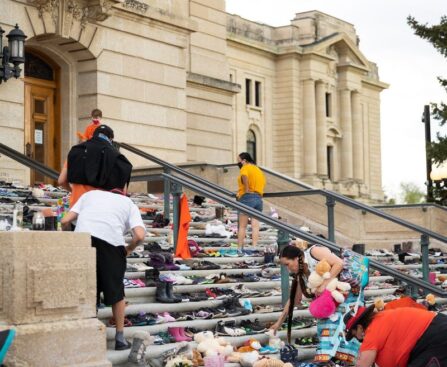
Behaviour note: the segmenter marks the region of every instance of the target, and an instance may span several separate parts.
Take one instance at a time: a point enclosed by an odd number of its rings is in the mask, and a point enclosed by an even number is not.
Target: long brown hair
[[[300,249],[291,245],[287,245],[282,251],[280,257],[282,258],[284,257],[288,259],[293,260],[298,259],[298,272],[292,275],[292,283],[289,298],[288,320],[287,325],[287,333],[288,343],[292,342],[291,341],[291,331],[293,316],[293,310],[295,305],[295,301],[298,284],[299,283],[302,293],[308,298],[312,298],[313,294],[308,291],[306,283],[309,273],[308,267],[304,260],[304,252]]]

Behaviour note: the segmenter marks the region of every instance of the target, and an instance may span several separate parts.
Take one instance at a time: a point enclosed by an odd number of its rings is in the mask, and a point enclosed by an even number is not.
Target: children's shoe
[[[130,353],[128,357],[128,362],[127,366],[144,367],[149,367],[145,360],[146,349],[149,345],[153,343],[154,339],[149,333],[145,332],[137,332],[133,337],[133,342]]]
[[[120,341],[116,340],[115,341],[115,350],[126,350],[131,348],[131,344],[130,342],[126,340],[126,342],[124,343]]]

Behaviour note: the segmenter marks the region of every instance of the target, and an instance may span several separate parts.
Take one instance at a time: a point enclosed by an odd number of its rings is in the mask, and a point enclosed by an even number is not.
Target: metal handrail
[[[395,209],[404,208],[408,208],[419,207],[423,209],[427,207],[433,207],[447,212],[447,208],[441,205],[434,203],[421,203],[419,204],[403,204],[383,205],[373,205],[374,208],[381,209],[385,209],[392,208],[390,209],[397,208]]]
[[[165,173],[161,173],[157,178],[162,178],[166,181],[175,183],[199,193],[259,220],[272,226],[282,231],[312,243],[316,243],[325,246],[334,251],[339,252],[342,248],[335,243],[296,228],[290,225],[270,217],[245,205],[231,199],[227,197],[216,193],[185,179]],[[444,291],[426,281],[409,276],[369,258],[370,265],[377,270],[406,282],[412,286],[421,288],[441,297],[447,297],[447,291]],[[22,164],[37,171],[42,174],[53,179],[57,179],[58,173],[54,170],[0,143],[0,153],[4,154]],[[154,175],[133,177],[132,181],[149,181]],[[175,166],[153,157],[165,167],[174,168],[173,171],[178,171]],[[214,189],[213,185],[207,185],[208,181],[204,180],[195,180]],[[188,175],[183,175],[189,178]]]
[[[0,144],[0,153],[5,155],[14,160],[28,167],[37,171],[43,175],[55,180],[59,178],[59,173],[55,170],[31,158],[30,158],[23,154],[1,143]]]
[[[118,147],[123,148],[139,156],[149,160],[163,167],[163,168],[182,175],[200,183],[207,186],[211,187],[215,190],[223,194],[232,197],[236,197],[235,193],[209,181],[190,173],[187,171],[175,165],[169,163],[161,159],[143,151],[132,146],[126,143],[122,143],[114,142]]]
[[[281,174],[264,167],[259,167],[265,172],[274,176],[282,179],[289,183],[294,184],[307,190],[299,191],[277,192],[264,194],[264,198],[273,197],[279,197],[311,195],[322,195],[355,209],[361,210],[375,215],[422,234],[427,235],[447,244],[447,237],[439,234],[423,227],[412,223],[382,211],[374,207],[358,202],[343,195],[324,189],[315,189],[311,186],[301,183]],[[209,166],[220,167],[228,167],[235,166],[235,164],[214,165],[210,164],[205,164]],[[440,208],[447,209],[437,205],[433,205]]]
[[[333,242],[296,228],[290,225],[270,217],[239,202],[237,202],[215,193],[207,189],[194,184],[179,177],[163,173],[162,176],[168,180],[176,183],[205,196],[239,211],[270,225],[275,228],[312,243],[319,244],[339,253],[343,249]],[[373,268],[391,276],[395,277],[412,285],[423,289],[441,297],[447,297],[447,291],[444,291],[428,282],[402,273],[378,262],[369,258],[369,263]]]

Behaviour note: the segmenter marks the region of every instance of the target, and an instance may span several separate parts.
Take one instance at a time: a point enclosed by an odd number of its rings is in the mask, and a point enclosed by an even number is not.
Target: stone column
[[[316,117],[315,90],[315,81],[310,79],[303,81],[303,126],[304,164],[304,176],[315,176],[317,172],[317,140]]]
[[[106,354],[106,327],[96,317],[96,257],[89,235],[71,232],[0,232],[0,330],[13,327],[16,331],[16,337],[6,357],[5,366],[29,366],[50,367],[55,366],[78,367],[110,367]]]
[[[326,104],[325,97],[326,87],[323,82],[316,82],[316,124],[317,128],[316,139],[317,148],[316,146],[317,154],[317,174],[320,176],[328,176],[327,167],[327,142],[326,119]]]
[[[360,94],[356,91],[352,93],[352,135],[353,141],[353,175],[354,179],[358,182],[364,182],[364,172],[363,168],[364,160],[363,139],[362,112],[361,114]]]
[[[352,132],[352,124],[351,101],[351,90],[345,89],[340,91],[340,116],[342,132],[341,149],[341,180],[349,180],[353,178],[353,155]]]

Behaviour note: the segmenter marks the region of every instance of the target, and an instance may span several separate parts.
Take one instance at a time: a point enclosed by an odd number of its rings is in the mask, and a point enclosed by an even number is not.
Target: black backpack
[[[108,142],[99,138],[93,138],[85,142],[79,144],[72,147],[68,155],[68,182],[78,184],[88,185],[106,190],[111,190],[117,188],[123,189],[129,183],[132,170],[132,164],[113,146]]]

